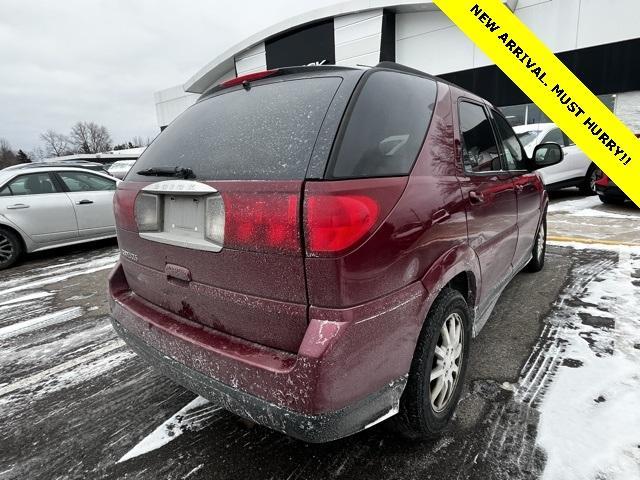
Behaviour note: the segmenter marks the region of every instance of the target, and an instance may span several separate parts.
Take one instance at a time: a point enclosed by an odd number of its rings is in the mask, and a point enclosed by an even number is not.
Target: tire
[[[415,440],[435,438],[445,429],[454,412],[462,391],[469,355],[469,345],[471,337],[471,317],[468,306],[464,298],[458,291],[447,288],[436,299],[428,315],[418,340],[407,384],[400,402],[400,411],[393,419],[393,428],[405,437]],[[451,347],[447,348],[443,329],[446,323],[449,327],[457,324],[456,335],[460,339],[457,347],[450,342]],[[449,381],[446,393],[442,393],[445,387],[441,387],[433,400],[432,394],[441,378]],[[435,367],[446,373],[430,380]],[[436,346],[443,354],[436,355]],[[452,332],[450,327],[447,333]]]
[[[23,252],[23,248],[21,240],[14,232],[6,228],[0,227],[0,270],[8,268],[15,264],[19,259]]]
[[[542,270],[545,262],[547,234],[547,228],[546,213],[543,218],[540,226],[536,235],[532,251],[532,258],[526,267],[526,271],[534,273]]]
[[[588,169],[587,174],[582,182],[579,186],[580,193],[586,196],[592,196],[597,194],[595,187],[595,182],[601,177],[602,173],[600,169],[593,163]]]
[[[599,195],[599,197],[602,203],[606,204],[617,205],[623,205],[625,202],[625,200],[621,198],[611,197],[603,195]]]

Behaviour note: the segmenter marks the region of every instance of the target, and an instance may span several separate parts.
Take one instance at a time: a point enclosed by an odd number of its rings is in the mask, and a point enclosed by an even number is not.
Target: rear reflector
[[[241,84],[246,81],[247,82],[255,81],[264,78],[277,74],[280,71],[277,69],[268,70],[252,73],[234,78],[221,83],[220,86],[222,88],[228,88],[237,85]]]
[[[367,234],[377,222],[379,211],[378,203],[372,198],[362,195],[336,195],[314,194],[306,198],[305,207],[305,231],[307,252],[318,255],[342,252],[353,246]]]

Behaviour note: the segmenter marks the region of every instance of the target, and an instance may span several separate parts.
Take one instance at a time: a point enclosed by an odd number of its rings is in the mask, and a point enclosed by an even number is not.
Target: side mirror
[[[558,164],[564,159],[564,153],[560,145],[556,143],[544,143],[537,146],[534,150],[532,158],[534,167],[536,169],[542,168]]]

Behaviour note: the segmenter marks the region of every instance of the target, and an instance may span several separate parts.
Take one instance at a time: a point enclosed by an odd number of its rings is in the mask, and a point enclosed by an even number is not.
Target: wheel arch
[[[466,244],[461,244],[447,251],[436,260],[422,278],[422,283],[428,294],[425,302],[423,319],[425,319],[435,300],[444,288],[450,287],[459,291],[465,298],[472,314],[477,307],[481,288],[481,273],[479,260],[474,250]]]
[[[22,248],[24,253],[27,253],[29,250],[29,244],[25,238],[24,233],[14,226],[6,222],[0,217],[0,228],[10,231],[16,235],[21,243]]]

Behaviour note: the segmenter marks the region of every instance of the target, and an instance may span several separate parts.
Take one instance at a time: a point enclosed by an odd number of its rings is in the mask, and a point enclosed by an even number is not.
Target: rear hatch
[[[133,292],[142,299],[184,318],[248,340],[291,352],[296,352],[307,327],[307,302],[301,221],[302,194],[305,177],[313,176],[314,164],[321,176],[339,120],[360,72],[355,70],[328,69],[324,73],[311,68],[310,72],[275,76],[222,89],[204,97],[174,121],[147,149],[118,188],[115,201],[118,236],[124,273]]]

